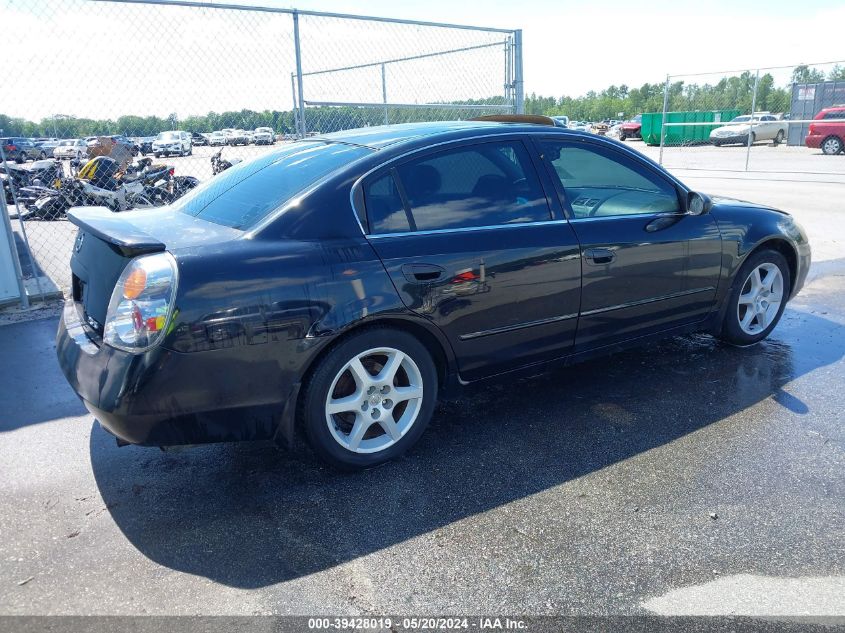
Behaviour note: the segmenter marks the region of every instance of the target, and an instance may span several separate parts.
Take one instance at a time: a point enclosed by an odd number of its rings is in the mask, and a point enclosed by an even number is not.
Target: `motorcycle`
[[[215,175],[239,163],[243,161],[240,158],[226,159],[221,158],[223,147],[219,151],[211,157],[212,174]]]
[[[126,168],[125,172],[120,172],[117,163],[109,157],[96,157],[80,168],[80,161],[71,161],[72,178],[64,178],[55,182],[53,188],[31,186],[26,206],[29,212],[21,216],[25,219],[54,220],[63,218],[71,206],[105,206],[116,212],[124,211],[135,208],[159,206],[171,203],[200,183],[197,179],[189,176],[174,176],[174,167],[166,165],[154,165],[151,158],[144,158]]]
[[[33,189],[31,194],[38,197],[27,206],[27,213],[22,215],[23,219],[55,220],[64,218],[69,208],[76,206],[105,206],[115,211],[122,211],[141,206],[153,206],[144,178],[137,175],[124,182],[118,170],[118,163],[109,157],[96,157],[80,168],[78,163],[71,165],[72,177],[60,179],[54,187]]]
[[[0,178],[3,182],[4,193],[7,204],[14,204],[15,197],[22,207],[26,207],[33,202],[31,188],[45,188],[53,185],[64,176],[62,165],[58,160],[49,159],[34,162],[29,169],[22,166],[10,165],[5,169],[0,164]],[[14,187],[14,196],[11,194]]]
[[[25,220],[41,220],[48,221],[65,219],[68,208],[76,206],[84,206],[95,204],[94,200],[89,198],[85,192],[80,181],[74,178],[63,178],[55,188],[42,188],[39,197],[31,204],[27,206],[27,211],[21,214],[21,218]]]

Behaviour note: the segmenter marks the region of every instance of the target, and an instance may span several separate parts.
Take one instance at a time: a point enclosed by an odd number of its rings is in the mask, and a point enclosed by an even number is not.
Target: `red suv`
[[[842,152],[845,147],[845,105],[837,105],[821,110],[814,118],[815,122],[810,124],[809,133],[805,140],[806,147],[819,148],[827,155],[834,155]],[[832,119],[839,120],[835,123]]]

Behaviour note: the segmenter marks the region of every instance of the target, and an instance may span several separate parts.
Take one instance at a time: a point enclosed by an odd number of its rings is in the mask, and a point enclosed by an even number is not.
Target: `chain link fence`
[[[0,23],[10,26],[1,75],[7,96],[0,108],[0,160],[4,181],[4,192],[29,293],[42,296],[67,290],[70,279],[69,262],[76,230],[63,216],[68,204],[103,204],[120,208],[164,204],[214,173],[216,154],[221,160],[250,159],[298,138],[358,127],[429,120],[451,120],[522,110],[521,35],[520,31],[252,6],[171,0],[0,0]],[[127,191],[123,201],[76,192],[69,184],[90,156],[109,155],[132,179],[162,178],[148,183],[140,194]],[[39,209],[35,203],[53,188],[64,203]]]
[[[845,176],[845,161],[842,150],[845,145],[845,61],[721,72],[668,76],[664,88],[663,112],[643,113],[642,139],[650,146],[659,148],[657,159],[667,167],[694,170],[759,172],[778,177],[801,174],[840,179]]]

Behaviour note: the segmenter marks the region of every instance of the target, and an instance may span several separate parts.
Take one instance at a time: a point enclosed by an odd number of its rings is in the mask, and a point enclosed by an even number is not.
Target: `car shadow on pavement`
[[[116,524],[139,551],[160,565],[236,587],[257,588],[317,572],[558,485],[664,445],[771,398],[793,415],[806,413],[810,407],[789,391],[791,381],[841,359],[845,353],[845,327],[812,313],[788,310],[773,338],[749,349],[732,348],[704,335],[680,337],[537,377],[469,389],[460,400],[440,405],[426,434],[404,458],[369,471],[342,475],[315,462],[310,455],[291,455],[264,444],[214,445],[172,453],[137,447],[116,448],[114,439],[98,428],[92,429],[89,452],[98,487]],[[731,424],[766,425],[764,414],[732,419]]]

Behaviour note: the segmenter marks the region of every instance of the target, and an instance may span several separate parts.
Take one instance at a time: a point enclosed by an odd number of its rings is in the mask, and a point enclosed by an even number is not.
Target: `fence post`
[[[752,143],[753,119],[754,113],[756,109],[756,101],[759,79],[759,68],[756,72],[752,102],[749,125],[749,130],[747,140],[747,149],[745,165],[745,171],[748,171],[750,156],[750,148]]]
[[[665,144],[666,119],[668,111],[669,97],[670,75],[667,74],[664,90],[663,111],[662,110],[661,127],[660,147],[659,156],[659,164],[662,165],[663,152]]]
[[[515,106],[516,114],[524,114],[523,52],[522,47],[522,30],[518,29],[514,31],[514,80]]]
[[[299,117],[297,105],[296,77],[294,72],[291,72],[291,88],[292,104],[293,124],[297,135],[299,135]]]
[[[382,62],[381,67],[382,95],[384,106],[384,124],[387,125],[389,124],[389,118],[387,102],[386,71],[386,65]]]
[[[8,183],[15,207],[18,213],[18,219],[24,244],[36,284],[41,301],[45,301],[37,266],[32,253],[23,219],[20,215],[20,207],[17,196],[16,187],[10,176]],[[24,282],[16,245],[14,241],[14,234],[10,230],[9,235],[12,242],[13,251],[12,254],[16,269],[16,276],[20,269],[19,284],[21,291],[21,304],[22,308],[29,308],[29,302]],[[5,153],[0,146],[0,160],[6,173],[10,173],[8,167],[7,158]],[[5,192],[0,192],[3,198],[3,210],[7,219],[8,219],[8,211],[5,204]],[[8,220],[10,229],[11,225],[10,220]]]
[[[7,234],[9,251],[12,261],[19,290],[19,297],[21,308],[25,309],[29,308],[29,303],[20,263],[13,231],[8,211],[4,192],[0,192],[0,211]],[[5,156],[4,158],[4,168],[5,166]]]
[[[299,130],[300,138],[304,138],[307,130],[306,127],[303,90],[303,82],[301,52],[301,42],[299,28],[299,12],[294,10],[292,14],[293,18],[294,32],[295,61],[296,65],[297,97],[298,103],[297,103],[299,119]]]

